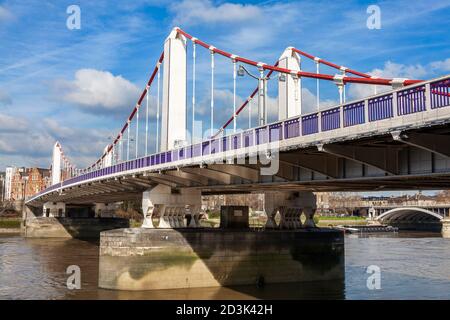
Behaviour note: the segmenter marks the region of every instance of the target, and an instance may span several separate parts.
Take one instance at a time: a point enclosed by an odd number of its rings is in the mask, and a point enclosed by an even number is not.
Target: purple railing
[[[235,150],[241,148],[241,134],[236,134],[232,136],[231,137],[231,142],[232,146],[231,148]]]
[[[421,86],[419,87],[413,88],[397,92],[397,105],[398,115],[402,115],[414,113],[423,111],[426,109],[425,100],[425,86]]]
[[[256,137],[256,144],[258,145],[262,144],[267,143],[267,127],[263,127],[255,129]]]
[[[343,123],[344,127],[347,127],[355,125],[364,123],[365,121],[365,102],[363,101],[362,101],[350,104],[343,107]]]
[[[224,136],[226,137],[222,137],[221,141],[222,147],[222,151],[224,151],[224,152],[229,150],[230,142],[230,137],[228,136]]]
[[[199,143],[192,146],[192,158],[198,157],[202,155],[202,143]]]
[[[311,134],[318,133],[318,115],[319,114],[315,113],[314,114],[306,115],[307,116],[302,116],[302,135],[307,135]]]
[[[446,80],[441,80],[430,84],[431,98],[431,107],[432,109],[444,107],[450,105],[450,80],[448,79],[444,79]]]
[[[388,94],[380,97],[373,98],[368,100],[368,105],[369,121],[371,122],[389,118],[393,117],[393,106],[392,102],[393,96],[392,94]]]
[[[340,107],[335,107],[337,108],[322,111],[321,114],[321,130],[323,131],[327,131],[336,129],[340,127]]]
[[[253,146],[254,142],[253,135],[253,130],[248,130],[250,131],[245,131],[243,134],[244,143],[244,147],[248,147]]]
[[[283,140],[283,123],[281,122],[279,123],[277,123],[269,125],[269,141],[272,142],[276,141]]]
[[[215,139],[173,150],[151,155],[143,158],[135,159],[117,164],[80,175],[51,186],[32,197],[40,196],[44,193],[52,191],[60,187],[107,175],[188,159],[251,146],[255,143],[259,144],[297,137],[301,135],[305,136],[319,132],[319,117],[317,112],[279,122],[228,136]],[[426,86],[422,85],[417,87],[405,89],[397,92],[397,111],[399,116],[426,110],[426,98],[430,100],[431,109],[445,107],[450,105],[450,78],[430,82],[430,90],[428,98],[426,96]],[[393,106],[393,93],[383,95],[367,99],[368,111],[368,121],[371,122],[394,117]],[[343,126],[347,127],[366,123],[365,114],[365,100],[343,105]],[[340,107],[335,107],[321,112],[321,131],[323,132],[340,128]]]
[[[186,155],[185,154],[185,159],[189,159],[192,158],[193,152],[193,147],[192,145],[190,146],[185,147],[185,151]]]
[[[211,149],[210,153],[213,154],[219,153],[220,151],[220,138],[218,138],[212,141],[211,142]]]
[[[285,131],[284,135],[285,139],[287,139],[300,136],[300,119],[298,118],[294,118],[296,119],[291,119],[284,122],[285,126]]]
[[[210,153],[210,141],[206,141],[202,143],[202,155],[209,155]]]

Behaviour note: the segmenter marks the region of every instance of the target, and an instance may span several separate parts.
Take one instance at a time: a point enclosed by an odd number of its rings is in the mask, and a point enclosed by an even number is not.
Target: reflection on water
[[[346,277],[345,281],[266,285],[263,289],[255,286],[244,286],[229,288],[201,288],[134,292],[97,289],[98,269],[98,243],[78,240],[46,239],[26,239],[16,236],[0,236],[0,299],[256,299],[404,299],[422,298],[429,299],[450,299],[450,240],[440,238],[437,234],[414,233],[401,233],[369,236],[348,236],[345,241],[346,251]],[[67,276],[65,270],[70,265],[77,265],[81,267],[82,290],[69,290],[66,286]],[[366,267],[374,264],[381,268],[381,290],[368,290],[366,284],[367,278]]]

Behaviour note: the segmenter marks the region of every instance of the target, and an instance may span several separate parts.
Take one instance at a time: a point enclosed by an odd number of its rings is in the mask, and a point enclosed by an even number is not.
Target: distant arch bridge
[[[383,224],[398,226],[404,229],[439,229],[441,226],[441,221],[448,217],[449,217],[450,205],[448,206],[409,206],[387,207],[372,207],[372,216],[374,216],[376,220]]]

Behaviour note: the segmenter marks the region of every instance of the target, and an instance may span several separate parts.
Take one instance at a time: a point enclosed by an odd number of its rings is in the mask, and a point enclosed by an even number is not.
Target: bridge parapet
[[[440,78],[364,99],[347,103],[325,110],[294,117],[234,134],[211,138],[200,143],[161,152],[140,158],[113,164],[113,165],[88,172],[53,185],[30,198],[26,202],[32,202],[49,193],[82,184],[112,178],[126,174],[132,174],[144,171],[158,172],[169,169],[220,161],[227,158],[232,158],[244,157],[257,151],[261,146],[266,146],[270,150],[291,150],[295,148],[302,148],[335,141],[343,141],[395,130],[414,127],[418,128],[446,122],[450,117],[450,113],[446,106],[450,106],[450,75]]]

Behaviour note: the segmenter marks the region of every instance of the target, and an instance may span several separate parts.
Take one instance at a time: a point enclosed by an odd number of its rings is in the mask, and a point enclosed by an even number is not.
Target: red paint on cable
[[[160,56],[158,63],[155,67],[147,83],[146,87],[143,91],[136,105],[127,119],[127,121],[123,126],[119,133],[115,139],[112,144],[109,145],[105,153],[92,165],[87,168],[93,168],[93,167],[106,157],[107,153],[111,151],[115,144],[117,144],[124,132],[127,128],[129,124],[132,120],[138,109],[141,105],[142,101],[147,93],[147,87],[150,87],[157,73],[164,58],[164,51]]]

